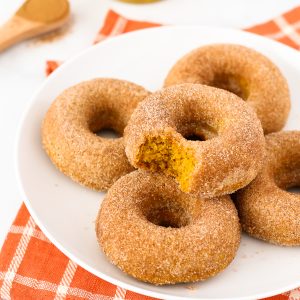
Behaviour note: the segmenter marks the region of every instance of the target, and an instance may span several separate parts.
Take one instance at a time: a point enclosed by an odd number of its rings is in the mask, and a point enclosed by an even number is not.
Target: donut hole
[[[275,168],[274,173],[274,178],[276,185],[280,188],[289,192],[296,193],[300,191],[300,156],[297,152],[296,155],[291,155],[291,157],[282,159],[282,163],[277,165],[277,168]]]
[[[193,141],[204,141],[206,140],[204,136],[202,135],[191,134],[184,136],[185,139]]]
[[[194,152],[191,148],[184,147],[177,141],[170,136],[166,136],[162,135],[148,137],[140,147],[137,159],[138,167],[146,169],[155,172],[161,172],[176,178],[180,186],[183,191],[188,191],[190,183],[190,175],[194,170],[196,163]]]
[[[101,129],[96,132],[93,132],[98,136],[99,136],[103,138],[110,139],[116,139],[121,137],[121,135],[116,131],[112,128],[103,128]]]
[[[298,185],[290,187],[287,188],[286,191],[292,193],[296,194],[300,194],[300,184],[298,184]]]
[[[223,73],[218,73],[216,74],[215,74],[213,79],[211,83],[208,85],[215,87],[223,89],[233,93],[245,100],[248,98],[249,94],[248,89],[248,85],[244,78],[241,77],[236,75]]]
[[[177,202],[172,199],[161,199],[161,198],[154,201],[153,200],[145,201],[142,206],[142,210],[144,215],[148,221],[158,226],[164,227],[179,228],[187,226],[191,223],[191,217],[190,213]]]
[[[205,123],[201,122],[190,122],[192,123],[185,124],[181,124],[181,126],[179,126],[178,130],[181,134],[186,140],[197,141],[205,141],[213,138],[217,136],[218,134],[217,130],[211,126]]]
[[[103,111],[98,112],[94,112],[92,116],[89,121],[89,128],[91,132],[100,137],[108,139],[116,139],[122,137],[125,125],[120,122],[120,118],[117,115],[117,114],[112,111],[107,111],[103,112]]]

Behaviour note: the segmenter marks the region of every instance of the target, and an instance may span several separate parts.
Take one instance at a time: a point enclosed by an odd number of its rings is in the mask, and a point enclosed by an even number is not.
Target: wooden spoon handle
[[[16,16],[14,16],[9,20],[1,27],[0,28],[0,52],[13,45],[16,43],[21,41],[31,36],[33,32],[32,33],[33,26],[32,22],[26,20],[26,19]]]

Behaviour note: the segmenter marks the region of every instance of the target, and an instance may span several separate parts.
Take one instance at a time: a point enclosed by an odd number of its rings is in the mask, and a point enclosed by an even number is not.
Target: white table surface
[[[113,0],[71,0],[73,23],[69,33],[59,40],[46,43],[38,43],[31,41],[25,42],[8,50],[0,55],[0,99],[2,107],[0,111],[0,134],[1,138],[0,155],[0,247],[4,240],[7,232],[21,204],[22,200],[16,184],[14,162],[14,149],[17,129],[21,116],[33,93],[45,79],[45,60],[50,59],[64,60],[90,46],[96,34],[102,23],[107,10],[111,8],[124,15],[131,18],[171,24],[193,24],[243,28],[265,21],[295,6],[300,5],[300,0],[254,0],[250,1],[230,0],[165,0],[153,4],[141,5],[124,4]],[[5,22],[13,13],[22,2],[22,0],[0,0],[0,24]]]

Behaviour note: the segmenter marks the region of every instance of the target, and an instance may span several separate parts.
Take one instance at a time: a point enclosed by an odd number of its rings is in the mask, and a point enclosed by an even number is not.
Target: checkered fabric
[[[265,36],[271,38],[296,49],[300,51],[300,7],[296,7],[288,12],[273,19],[265,23],[246,29],[247,31]]]
[[[71,299],[78,300],[82,299],[117,300],[125,299],[136,300],[149,300],[154,298],[143,296],[109,283],[89,273],[70,260],[51,243],[37,226],[23,203],[8,234],[0,254],[0,299]],[[255,26],[246,30],[275,39],[296,49],[300,49],[300,6],[266,23]],[[131,31],[161,25],[152,23],[129,20],[110,10],[103,25],[94,42],[99,42],[108,37]],[[300,288],[289,292],[268,298],[270,300],[300,300]],[[57,61],[47,61],[47,75],[55,70],[61,63]]]
[[[98,278],[82,268],[69,259],[54,246],[37,226],[32,218],[24,204],[23,204],[8,234],[0,255],[0,299],[53,299],[58,300],[65,299],[80,300],[84,299],[99,300],[120,300],[124,299],[137,300],[151,300],[152,298],[136,294]]]

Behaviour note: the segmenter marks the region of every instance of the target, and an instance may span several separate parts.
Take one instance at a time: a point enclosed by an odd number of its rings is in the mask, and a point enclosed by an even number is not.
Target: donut
[[[240,242],[240,225],[235,207],[229,196],[210,199],[203,199],[184,193],[178,189],[176,182],[171,178],[157,173],[153,173],[137,170],[121,178],[111,187],[103,201],[96,220],[96,234],[101,248],[110,261],[126,273],[142,281],[160,285],[204,280],[217,274],[227,267],[234,258]]]
[[[266,136],[266,141],[267,155],[262,169],[253,182],[245,188],[235,194],[235,201],[239,214],[243,230],[251,236],[275,244],[289,246],[300,246],[300,195],[295,193],[288,192],[287,189],[300,185],[300,131],[289,131],[285,132],[272,133]]]
[[[127,160],[124,149],[123,137],[112,139],[101,137],[96,135],[100,130],[110,128],[122,136],[125,127],[133,111],[139,102],[150,94],[144,88],[133,83],[121,80],[102,78],[92,80],[83,82],[64,90],[51,105],[44,119],[42,127],[42,141],[43,147],[53,163],[58,169],[75,181],[87,187],[97,190],[106,190],[120,177],[134,170]]]
[[[182,191],[202,197],[214,197],[231,193],[243,187],[252,181],[258,173],[263,161],[265,141],[260,122],[252,108],[237,96],[227,91],[199,84],[192,84],[188,83],[169,87],[156,92],[147,97],[143,102],[139,104],[132,115],[124,132],[126,154],[131,164],[137,168],[163,173],[176,179]],[[194,141],[194,136],[199,139]]]
[[[240,45],[230,44],[213,44],[198,48],[187,54],[178,61],[171,69],[166,77],[164,85],[167,86],[183,83],[198,83],[216,87],[228,90],[234,93],[246,101],[256,112],[261,122],[265,133],[269,133],[278,131],[282,129],[286,122],[290,108],[290,99],[288,85],[286,80],[276,65],[270,61],[267,57],[256,51]]]

